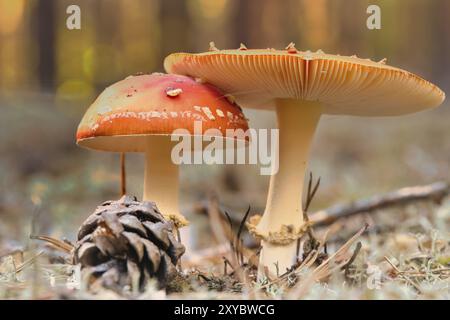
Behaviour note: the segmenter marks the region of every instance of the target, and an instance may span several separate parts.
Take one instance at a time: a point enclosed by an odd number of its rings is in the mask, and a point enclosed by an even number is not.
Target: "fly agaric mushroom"
[[[194,135],[195,121],[201,121],[202,134],[209,129],[218,129],[225,138],[226,129],[248,129],[247,122],[239,106],[230,102],[213,86],[201,83],[185,76],[156,73],[149,75],[131,76],[106,88],[88,109],[79,125],[76,137],[78,145],[92,149],[116,152],[144,152],[146,157],[145,166],[144,189],[143,199],[155,201],[162,214],[173,221],[176,227],[182,227],[189,223],[179,211],[178,204],[178,185],[179,181],[178,166],[172,162],[171,151],[176,142],[171,141],[171,135],[175,129],[184,129]]]
[[[260,256],[260,267],[267,267],[273,274],[277,269],[282,273],[293,265],[296,254],[296,240],[303,234],[305,227],[301,206],[304,177],[310,146],[321,114],[338,114],[360,116],[391,116],[411,113],[438,106],[444,101],[445,95],[437,86],[409,72],[386,65],[385,61],[375,62],[365,59],[326,54],[321,51],[313,52],[299,52],[292,43],[285,50],[263,49],[254,50],[246,49],[212,51],[198,54],[174,53],[165,58],[164,65],[167,72],[198,77],[230,94],[238,93],[235,97],[237,102],[244,107],[276,110],[279,130],[279,171],[271,177],[265,213],[256,225],[250,225],[250,231],[261,238],[263,247]]]

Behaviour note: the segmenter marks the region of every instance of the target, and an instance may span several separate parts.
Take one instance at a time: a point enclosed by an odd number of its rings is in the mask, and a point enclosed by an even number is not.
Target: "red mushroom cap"
[[[237,129],[248,130],[248,124],[240,107],[226,98],[219,90],[210,85],[201,83],[189,77],[155,73],[148,75],[131,76],[110,86],[104,90],[89,108],[80,123],[76,134],[77,144],[88,148],[111,151],[122,152],[144,151],[146,138],[155,135],[171,135],[175,129],[185,129],[192,135],[198,133],[194,131],[194,121],[201,121],[203,132],[208,129],[218,129],[224,137],[227,129]]]

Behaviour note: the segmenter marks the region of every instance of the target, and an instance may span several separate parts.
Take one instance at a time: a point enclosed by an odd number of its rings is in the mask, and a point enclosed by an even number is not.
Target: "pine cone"
[[[79,229],[78,238],[73,254],[74,263],[80,263],[84,276],[87,272],[90,284],[97,283],[108,288],[121,290],[125,286],[139,287],[141,291],[149,278],[156,278],[161,288],[166,286],[177,274],[176,266],[179,259],[185,250],[184,246],[176,240],[172,221],[166,221],[153,202],[138,202],[135,197],[123,196],[119,201],[108,201],[99,206],[93,214],[89,216]]]

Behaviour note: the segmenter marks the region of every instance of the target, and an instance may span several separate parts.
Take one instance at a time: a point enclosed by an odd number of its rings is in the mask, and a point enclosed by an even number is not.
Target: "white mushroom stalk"
[[[294,264],[297,250],[297,239],[303,234],[306,227],[303,220],[302,199],[304,180],[310,148],[321,113],[321,108],[319,104],[305,101],[289,99],[278,99],[276,105],[279,131],[279,171],[271,177],[265,213],[254,230],[254,232],[263,238],[262,250],[260,254],[260,265],[267,266],[271,274],[283,273]]]
[[[171,154],[173,143],[168,136],[167,137],[152,138],[152,143],[149,143],[145,154],[145,162],[144,185],[143,199],[157,203],[158,208],[166,218],[172,220],[177,228],[188,225],[188,221],[179,211],[179,169],[178,165],[174,164],[171,158]]]

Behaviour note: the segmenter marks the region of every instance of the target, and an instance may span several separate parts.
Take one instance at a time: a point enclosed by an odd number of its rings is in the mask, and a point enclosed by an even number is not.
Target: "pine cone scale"
[[[153,243],[149,240],[143,239],[142,242],[145,248],[147,257],[151,264],[150,269],[151,267],[151,272],[155,273],[159,269],[161,260],[161,252],[159,248]]]
[[[168,224],[163,222],[151,223],[147,222],[143,222],[144,227],[148,230],[149,234],[155,242],[159,242],[159,244],[163,250],[167,250],[169,248],[170,244],[170,240],[168,236],[168,230],[170,230],[170,224]]]
[[[139,220],[139,219],[132,215],[124,215],[126,216],[122,216],[119,218],[119,222],[124,226],[125,230],[131,231],[139,234],[140,236],[144,237],[148,236],[146,230],[143,225]]]
[[[142,260],[144,256],[144,245],[141,240],[141,237],[131,232],[126,232],[126,231],[122,233],[131,245],[136,253],[138,258],[138,261],[142,261]]]

